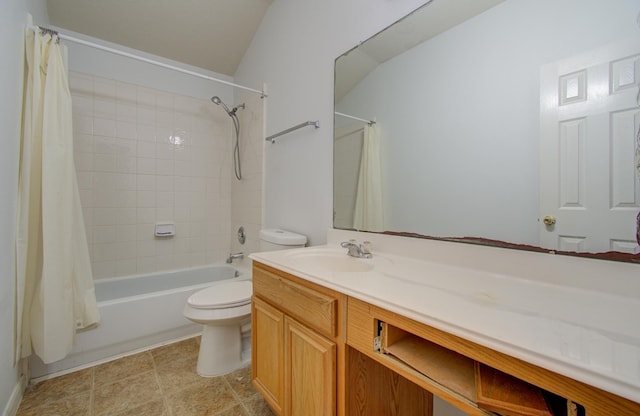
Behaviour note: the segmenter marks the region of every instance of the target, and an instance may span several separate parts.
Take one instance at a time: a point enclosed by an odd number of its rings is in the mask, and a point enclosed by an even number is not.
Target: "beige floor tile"
[[[246,412],[246,411],[242,405],[237,405],[233,407],[215,414],[215,416],[250,416],[250,414]]]
[[[198,355],[199,349],[199,337],[195,337],[179,342],[157,348],[150,351],[153,357],[156,366],[161,366],[183,359],[192,359]]]
[[[79,394],[66,396],[58,400],[50,400],[31,407],[23,406],[24,402],[21,405],[16,415],[17,416],[89,416],[91,413],[91,392],[87,391]]]
[[[25,391],[21,405],[26,409],[68,396],[73,396],[79,393],[86,392],[90,392],[93,386],[93,368],[89,368],[41,382],[29,388]]]
[[[237,370],[225,376],[227,381],[231,387],[241,400],[254,396],[257,392],[251,383],[251,367],[247,365],[247,367]]]
[[[125,357],[96,366],[94,375],[96,386],[114,382],[130,376],[147,372],[153,370],[154,366],[153,360],[150,352],[145,352]]]
[[[267,405],[251,384],[251,368],[247,367],[222,377],[204,378],[196,374],[197,355],[199,348],[199,337],[191,339],[120,359],[43,382],[26,391],[17,416],[148,416],[189,416],[194,415],[227,416],[274,416]]]
[[[165,403],[164,399],[158,399],[150,402],[142,404],[138,406],[134,406],[122,412],[116,414],[116,416],[169,416],[169,411]],[[179,416],[178,414],[173,416]]]
[[[94,391],[93,411],[95,416],[108,415],[115,415],[124,411],[162,398],[162,394],[153,371],[126,378],[116,382],[99,386]]]
[[[243,401],[244,406],[249,410],[249,416],[276,416],[271,410],[260,394],[256,393],[253,397]]]
[[[205,384],[195,384],[169,396],[165,399],[173,415],[188,416],[212,416],[221,411],[229,409],[239,404],[230,389],[222,378],[209,378]]]
[[[165,395],[174,393],[192,384],[200,384],[205,385],[209,383],[210,378],[205,378],[198,375],[196,370],[197,360],[196,356],[189,358],[184,358],[156,367],[156,371],[160,385]]]

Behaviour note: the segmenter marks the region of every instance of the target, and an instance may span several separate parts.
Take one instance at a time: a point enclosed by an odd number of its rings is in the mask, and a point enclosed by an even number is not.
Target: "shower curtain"
[[[70,94],[65,66],[65,48],[59,44],[57,34],[49,31],[34,31],[27,29],[25,42],[27,66],[26,81],[23,103],[23,123],[21,143],[16,252],[16,359],[24,358],[35,352],[46,364],[66,357],[72,347],[76,330],[98,323],[99,318],[73,157],[73,143]]]
[[[354,213],[354,229],[365,231],[384,231],[383,214],[383,191],[380,142],[378,133],[377,124],[365,125],[364,131],[363,144]]]

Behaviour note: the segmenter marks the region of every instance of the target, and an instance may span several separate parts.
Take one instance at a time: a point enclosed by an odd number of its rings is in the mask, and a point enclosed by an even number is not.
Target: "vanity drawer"
[[[261,265],[254,265],[253,272],[253,288],[254,294],[303,323],[329,337],[335,337],[337,333],[337,297],[317,290],[312,283],[302,284],[291,280],[295,277],[288,278],[285,273],[280,274],[265,268]]]

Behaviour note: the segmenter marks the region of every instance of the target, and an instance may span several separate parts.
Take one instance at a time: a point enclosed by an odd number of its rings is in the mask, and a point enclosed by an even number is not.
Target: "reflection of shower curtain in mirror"
[[[34,351],[46,364],[66,357],[71,350],[76,330],[97,323],[99,318],[73,157],[72,106],[65,66],[64,47],[58,44],[57,34],[27,32],[25,41],[28,70],[24,98],[18,205],[18,219],[16,249],[16,359],[27,357]]]
[[[383,191],[380,142],[377,125],[375,124],[365,126],[362,153],[354,213],[354,221],[353,226],[355,230],[372,231],[384,231],[383,214],[383,202],[382,195]]]

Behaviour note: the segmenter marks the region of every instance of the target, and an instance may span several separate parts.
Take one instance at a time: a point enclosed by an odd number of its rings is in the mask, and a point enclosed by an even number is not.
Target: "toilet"
[[[260,239],[260,251],[271,251],[296,248],[305,247],[307,240],[306,236],[285,230],[275,228],[273,229],[265,229],[261,230],[259,235]]]
[[[195,293],[189,297],[183,311],[183,315],[188,319],[203,326],[197,365],[197,373],[204,377],[212,377],[227,374],[244,366],[249,362],[249,358],[243,360],[242,347],[242,334],[241,327],[249,319],[251,311],[252,282],[248,280],[234,280],[220,281],[209,287]],[[279,229],[266,229],[260,231],[260,251],[268,251],[302,247],[306,244],[306,236]]]

